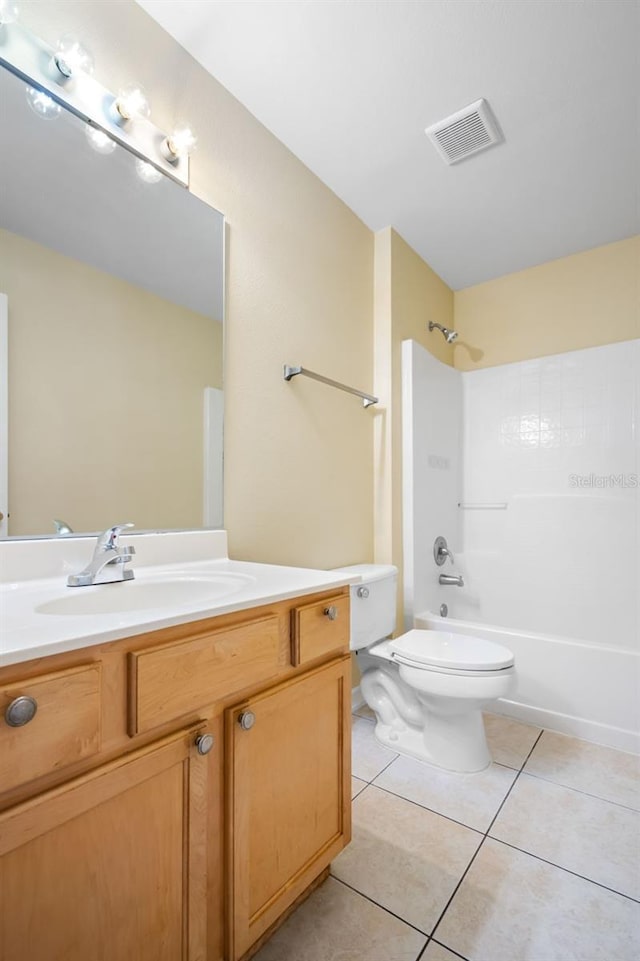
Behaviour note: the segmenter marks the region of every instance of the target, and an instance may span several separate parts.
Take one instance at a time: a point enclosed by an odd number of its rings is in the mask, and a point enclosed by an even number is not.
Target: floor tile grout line
[[[542,730],[536,739],[531,749],[527,755],[520,770],[517,773],[510,787],[498,808],[485,833],[485,837],[488,837],[491,830],[501,811],[519,779],[524,772],[524,768],[528,760],[535,749],[544,731]]]
[[[501,844],[558,869],[573,876],[588,882],[635,903],[640,905],[640,899],[627,894],[579,873],[555,862],[549,860],[516,845],[493,836],[489,836],[490,840],[495,841]]]
[[[394,758],[385,765],[385,767],[380,770],[371,780],[366,782],[367,786],[374,784],[374,782],[380,775],[386,771],[389,766],[394,763],[394,761],[398,759],[399,755],[396,754]],[[358,775],[351,775],[356,777]],[[365,779],[360,778],[361,781]]]
[[[415,959],[415,961],[420,961],[421,958],[423,958],[424,953],[429,945],[431,940],[432,939],[428,938],[425,944],[420,950],[418,954]]]
[[[482,848],[487,838],[486,834],[482,839],[477,849],[473,855],[450,896],[429,935],[430,940],[434,939],[434,935],[450,906],[466,876]]]
[[[490,830],[512,791],[520,776],[528,759],[531,755],[543,733],[541,730],[523,764],[521,769],[517,773],[488,828],[477,849],[466,868],[446,904],[430,934],[430,938],[434,938],[434,936],[471,867],[477,857],[489,835]]]
[[[612,804],[640,815],[640,809],[632,807],[621,802],[612,800],[572,786],[558,780],[528,771],[522,768],[521,772],[529,776],[566,789],[574,791],[584,796]]]
[[[433,942],[444,949],[463,961],[468,961],[467,957],[463,955],[441,942],[434,938],[430,938]]]
[[[365,894],[350,884],[334,874],[330,874],[331,878],[365,899],[388,914],[392,916],[421,935],[426,938],[428,943],[429,936],[426,932],[377,901],[369,895]]]
[[[423,810],[445,819],[453,823],[477,834],[483,837],[486,836],[486,832],[451,817],[439,811],[413,800],[381,786],[372,781],[370,785],[381,791],[391,796],[399,799],[418,807]]]
[[[365,715],[362,715],[355,713],[352,716],[360,719],[368,721],[371,723],[376,723],[376,719],[374,716],[373,718]]]
[[[497,761],[492,758],[491,764],[510,770],[521,771],[523,767],[517,767],[513,765],[506,764],[503,762]]]
[[[468,961],[468,959],[442,942],[438,941],[434,938],[430,938],[430,942],[432,941],[439,946],[443,948],[458,958],[462,961]]]

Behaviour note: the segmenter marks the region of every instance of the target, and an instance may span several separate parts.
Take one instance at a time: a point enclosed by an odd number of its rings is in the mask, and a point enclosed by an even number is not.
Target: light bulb
[[[176,163],[180,158],[188,155],[196,149],[197,143],[197,137],[193,129],[186,123],[182,123],[177,125],[173,132],[164,140],[161,146],[161,151],[166,160],[172,163]]]
[[[116,148],[116,142],[103,131],[98,128],[93,127],[89,124],[85,124],[85,135],[89,144],[94,151],[102,155],[108,155],[114,152]]]
[[[44,92],[34,87],[26,87],[26,98],[29,105],[34,112],[40,117],[52,119],[57,117],[61,114],[61,109],[60,105]]]
[[[19,4],[14,0],[0,0],[0,27],[6,24],[14,23],[19,18]]]
[[[112,111],[112,118],[118,122],[128,121],[138,117],[148,118],[151,112],[149,102],[146,93],[140,85],[136,84],[129,84],[121,89],[113,104]]]
[[[137,158],[135,163],[136,171],[142,181],[149,184],[154,184],[160,181],[163,175],[161,171],[152,164]]]
[[[63,77],[68,79],[79,72],[83,72],[89,74],[93,73],[94,65],[93,57],[74,35],[67,34],[60,38],[53,59],[56,68]]]

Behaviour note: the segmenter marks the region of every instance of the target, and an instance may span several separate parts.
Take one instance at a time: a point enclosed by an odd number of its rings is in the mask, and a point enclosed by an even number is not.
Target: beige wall
[[[168,130],[177,117],[187,116],[199,130],[200,146],[192,161],[191,190],[226,214],[229,224],[226,354],[226,523],[233,557],[325,567],[367,560],[374,559],[401,563],[400,342],[411,336],[450,364],[453,352],[437,333],[427,334],[429,319],[460,328],[462,343],[455,348],[455,364],[461,368],[504,362],[585,345],[588,327],[592,343],[634,336],[632,269],[638,242],[611,245],[612,255],[589,252],[457,293],[453,293],[391,229],[374,238],[370,231],[300,162],[130,0],[94,4],[79,0],[24,0],[23,22],[53,44],[64,31],[78,32],[94,52],[97,78],[114,90],[135,76],[151,95],[154,122]],[[282,363],[298,363],[380,395],[381,406],[366,411],[352,398],[300,378],[287,385],[282,379]]]
[[[640,237],[636,236],[502,277],[455,293],[455,326],[461,336],[454,352],[455,366],[463,370],[485,367],[631,339],[640,336]]]
[[[224,213],[229,222],[227,325],[225,335],[225,523],[229,531],[231,556],[257,560],[324,567],[369,560],[373,554],[372,411],[364,411],[355,399],[300,377],[287,385],[282,378],[283,363],[300,364],[366,390],[372,388],[373,235],[349,209],[131,0],[108,3],[50,0],[22,3],[22,21],[51,44],[67,30],[79,34],[94,53],[97,79],[114,90],[134,77],[149,91],[155,123],[168,130],[177,118],[186,116],[199,132],[199,148],[192,161],[191,190]]]
[[[381,398],[381,409],[377,415],[374,452],[375,462],[375,561],[382,563],[392,563],[398,566],[400,573],[398,589],[398,626],[401,627],[402,607],[402,492],[401,345],[403,340],[412,339],[420,343],[442,361],[451,365],[453,361],[453,349],[437,331],[429,333],[427,323],[431,320],[449,327],[453,326],[453,292],[396,232],[389,228],[377,233],[375,240],[375,391]]]
[[[10,535],[53,534],[53,518],[61,518],[78,531],[103,529],[113,522],[135,520],[137,528],[189,527],[202,525],[203,433],[203,387],[222,385],[222,328],[221,324],[15,234],[0,229],[0,288],[9,298],[9,447]]]

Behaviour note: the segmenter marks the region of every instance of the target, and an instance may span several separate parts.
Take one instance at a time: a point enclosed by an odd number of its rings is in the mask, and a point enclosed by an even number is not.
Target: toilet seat
[[[415,668],[454,674],[494,674],[511,669],[514,664],[514,657],[511,651],[503,646],[476,636],[456,634],[449,632],[414,629],[389,642],[392,659],[397,662]]]

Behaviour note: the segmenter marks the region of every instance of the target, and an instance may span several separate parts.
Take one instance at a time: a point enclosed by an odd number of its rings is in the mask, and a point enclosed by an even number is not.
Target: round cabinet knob
[[[7,724],[12,727],[17,727],[24,726],[32,720],[37,711],[37,702],[33,697],[27,696],[20,696],[12,701],[7,707],[5,711],[5,719]]]
[[[369,588],[365,586],[360,586],[357,590],[357,598],[369,598]]]
[[[201,755],[205,755],[210,752],[214,745],[214,737],[210,734],[204,734],[196,736],[195,745],[197,752]]]
[[[247,731],[251,729],[254,725],[256,720],[254,713],[250,711],[246,711],[241,713],[238,717],[238,723],[243,730]]]
[[[338,615],[338,611],[336,607],[332,605],[324,609],[323,613],[327,616],[329,620],[333,621],[337,619]]]

